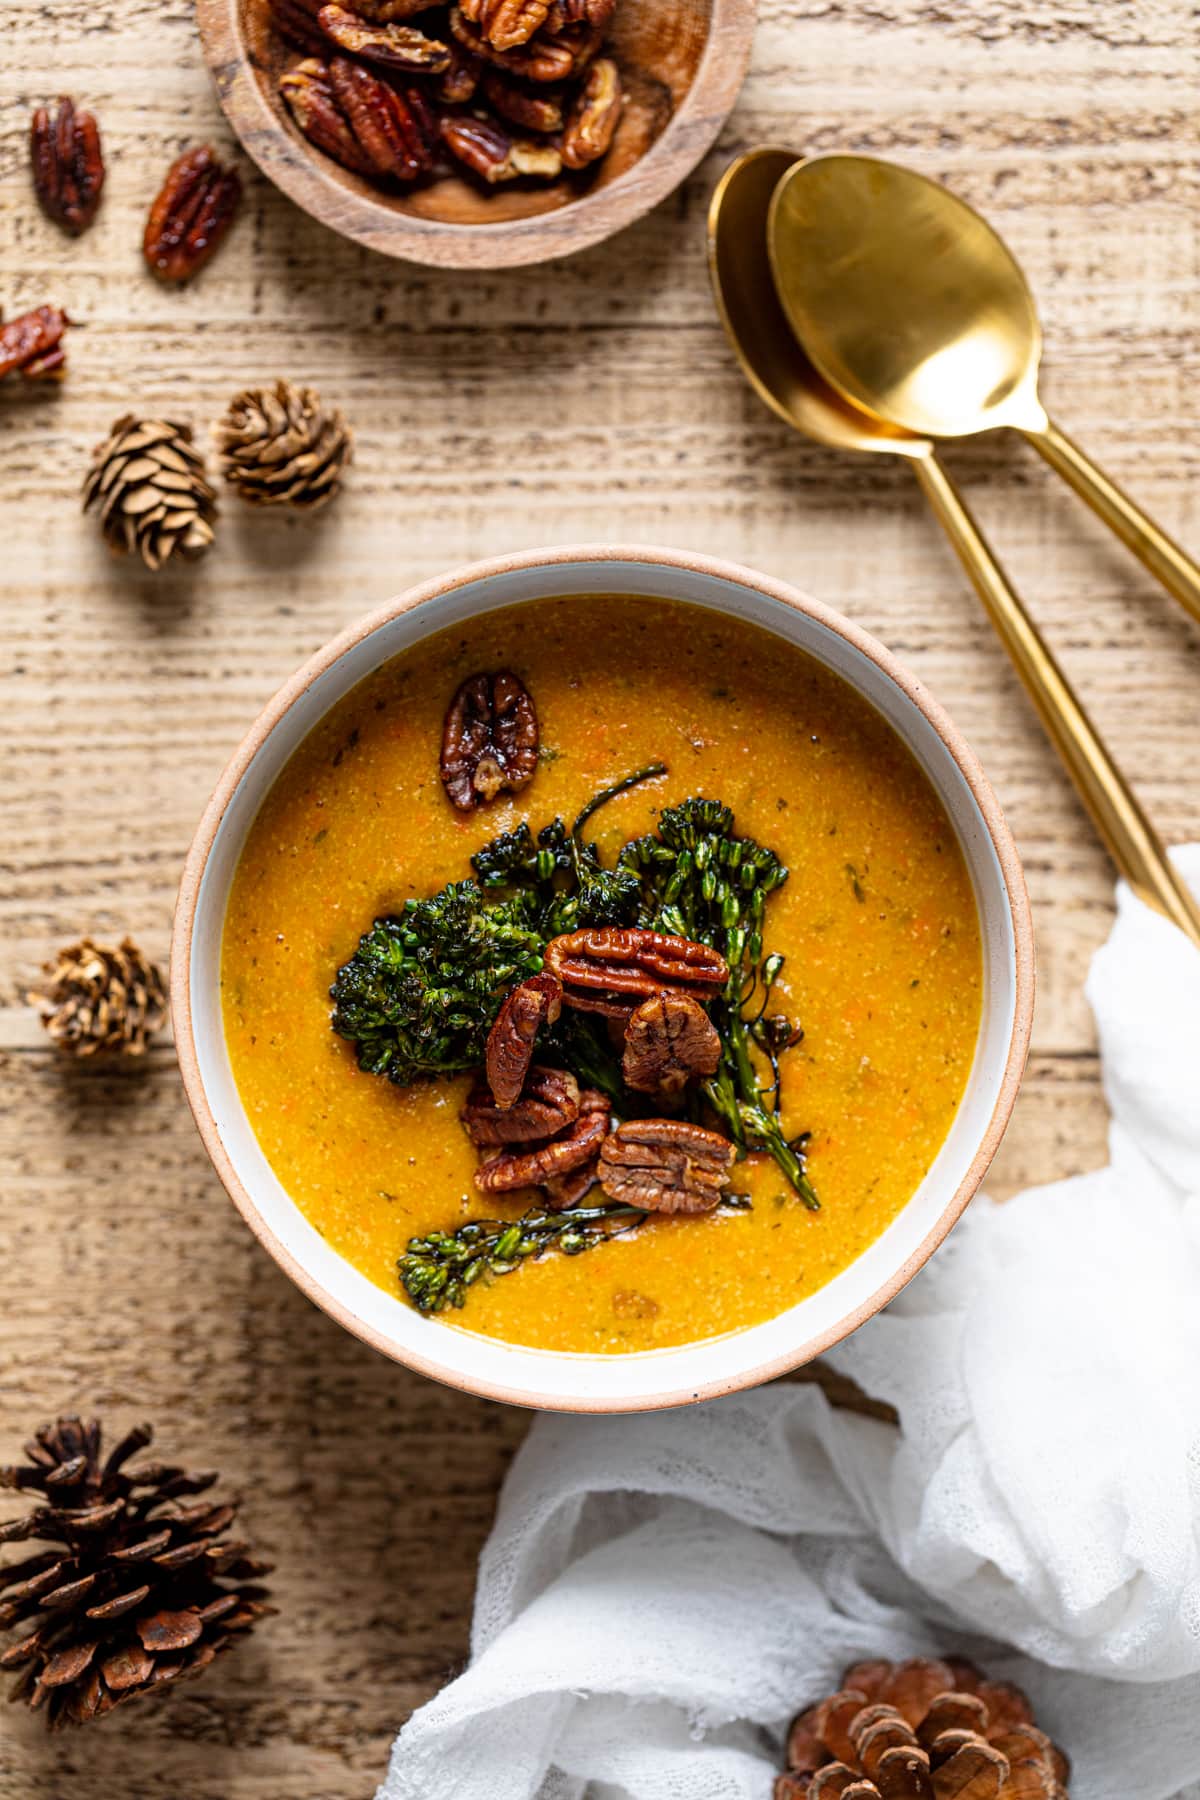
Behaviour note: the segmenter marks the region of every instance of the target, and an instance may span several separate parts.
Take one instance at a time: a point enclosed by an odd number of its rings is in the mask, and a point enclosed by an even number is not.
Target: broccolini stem
[[[571,834],[573,839],[579,843],[584,826],[597,810],[619,795],[646,781],[657,778],[667,773],[667,764],[660,762],[654,762],[635,771],[618,782],[600,791],[590,799],[575,819]]]
[[[738,997],[727,997],[718,1026],[722,1044],[722,1060],[716,1077],[706,1085],[705,1093],[740,1147],[761,1148],[773,1158],[805,1206],[812,1211],[820,1210],[820,1199],[805,1172],[803,1159],[785,1138],[777,1111],[764,1105],[763,1092],[751,1054],[748,1028]],[[776,1067],[776,1094],[778,1086],[778,1071]]]
[[[554,1211],[533,1208],[516,1221],[470,1220],[452,1233],[436,1232],[411,1240],[397,1266],[401,1285],[414,1307],[429,1316],[450,1307],[463,1308],[469,1289],[480,1279],[512,1273],[527,1260],[540,1257],[553,1248],[566,1255],[578,1255],[645,1221],[645,1210],[618,1202]]]
[[[821,1211],[820,1199],[805,1172],[802,1158],[784,1137],[777,1116],[757,1104],[744,1102],[739,1109],[749,1136],[772,1157],[804,1204],[811,1211]]]
[[[741,1119],[738,1094],[733,1081],[728,1058],[723,1055],[716,1076],[703,1084],[703,1094],[726,1127],[733,1142],[744,1152],[746,1146],[746,1138]]]
[[[728,1053],[731,1059],[737,1087],[741,1098],[745,1102],[760,1100],[760,1086],[757,1073],[750,1054],[748,1035],[739,1000],[730,1007],[726,1028]]]

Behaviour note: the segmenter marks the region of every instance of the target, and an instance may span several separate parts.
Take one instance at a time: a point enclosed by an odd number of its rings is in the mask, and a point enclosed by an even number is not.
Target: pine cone
[[[337,493],[342,472],[352,459],[352,434],[340,410],[324,411],[317,390],[278,380],[273,389],[245,390],[234,399],[216,431],[224,476],[246,501],[258,505],[286,504],[308,511],[322,506]]]
[[[271,1566],[248,1558],[246,1545],[227,1538],[238,1502],[182,1504],[183,1497],[203,1494],[218,1479],[215,1474],[188,1475],[181,1469],[153,1463],[127,1474],[124,1464],[152,1440],[149,1425],[133,1427],[102,1462],[100,1425],[71,1416],[41,1428],[24,1448],[27,1464],[0,1469],[0,1488],[36,1491],[41,1503],[27,1516],[0,1525],[0,1543],[36,1539],[54,1546],[0,1570],[0,1628],[29,1627],[0,1657],[0,1669],[19,1670],[11,1698],[45,1711],[50,1728],[83,1722],[153,1689],[199,1673],[273,1608],[264,1604],[265,1590],[254,1584]]]
[[[127,936],[116,949],[99,946],[86,938],[60,951],[56,965],[46,965],[46,991],[30,991],[28,1001],[40,1010],[46,1030],[62,1052],[76,1056],[142,1056],[153,1033],[164,1023],[167,1012],[165,985],[162,973]]]
[[[203,457],[193,445],[191,427],[169,420],[139,420],[128,414],[116,422],[107,441],[96,449],[84,487],[84,511],[98,504],[102,531],[111,548],[121,554],[135,550],[150,570],[159,570],[176,551],[189,559],[202,555],[213,542],[212,522],[216,513],[216,494],[205,478]]]
[[[775,1781],[774,1800],[1067,1800],[1068,1761],[1035,1725],[1027,1697],[1012,1685],[988,1682],[970,1662],[954,1658],[943,1661],[920,1659],[896,1665],[883,1661],[862,1662],[845,1671],[841,1690],[800,1714],[792,1724],[787,1745],[788,1770]]]

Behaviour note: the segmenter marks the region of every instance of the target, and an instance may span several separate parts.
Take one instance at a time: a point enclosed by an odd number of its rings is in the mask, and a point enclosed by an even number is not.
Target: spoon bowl
[[[841,450],[882,451],[918,458],[932,455],[932,442],[861,411],[822,378],[800,344],[776,292],[768,250],[768,221],[773,194],[797,162],[795,151],[768,145],[741,155],[722,176],[710,203],[708,241],[710,273],[719,314],[744,374],[762,399],[783,421],[824,446]]]
[[[919,437],[957,438],[1001,426],[1016,427],[1191,615],[1200,622],[1200,566],[1049,418],[1036,391],[1042,340],[1033,298],[1020,267],[996,232],[966,203],[924,175],[878,159],[849,155],[833,155],[795,163],[782,177],[769,205],[769,256],[783,313],[819,375],[857,408]]]
[[[1035,394],[1042,338],[1032,296],[1018,263],[987,222],[956,195],[920,174],[874,158],[842,155],[815,158],[790,170],[773,195],[768,226],[771,259],[785,316],[822,374],[855,403],[910,431],[955,438],[1003,423],[1037,429],[1046,419]]]

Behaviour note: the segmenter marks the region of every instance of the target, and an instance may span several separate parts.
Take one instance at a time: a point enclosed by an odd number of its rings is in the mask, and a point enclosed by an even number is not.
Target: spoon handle
[[[1195,620],[1200,621],[1200,567],[1130,497],[1108,477],[1077,444],[1050,419],[1038,429],[1023,428],[1025,436],[1086,503],[1101,518]]]
[[[964,566],[1082,800],[1121,873],[1139,897],[1164,914],[1200,946],[1200,906],[1170,862],[1164,846],[977,525],[958,489],[932,454],[911,463],[925,495]]]

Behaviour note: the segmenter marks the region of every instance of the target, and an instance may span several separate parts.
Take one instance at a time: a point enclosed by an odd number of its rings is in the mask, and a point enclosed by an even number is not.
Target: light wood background
[[[763,0],[751,77],[716,153],[676,198],[611,245],[530,274],[449,276],[375,259],[308,221],[250,170],[244,214],[225,248],[189,292],[166,292],[146,276],[138,253],[145,206],[180,146],[227,137],[202,66],[189,0],[8,0],[0,65],[0,301],[10,314],[53,299],[78,319],[63,390],[0,390],[2,854],[0,1317],[0,1461],[42,1417],[67,1407],[159,1421],[162,1451],[226,1470],[257,1538],[277,1559],[281,1616],[201,1684],[72,1739],[45,1740],[33,1719],[0,1713],[0,1800],[344,1800],[372,1793],[394,1728],[464,1657],[475,1557],[524,1417],[444,1391],[381,1360],[313,1310],[254,1245],[205,1164],[166,1044],[139,1075],[62,1070],[20,998],[43,958],[84,929],[112,938],[127,929],[165,957],[177,871],[201,805],[236,739],[282,678],[338,627],[413,580],[480,554],[557,541],[626,538],[722,553],[806,586],[877,632],[920,672],[968,730],[1016,826],[1037,912],[1041,984],[1030,1076],[989,1186],[998,1195],[1102,1161],[1106,1123],[1082,979],[1111,917],[1109,868],[904,468],[839,459],[790,437],[740,385],[709,303],[702,244],[706,200],[723,161],[756,139],[893,154],[949,181],[995,220],[1026,262],[1045,312],[1048,396],[1067,424],[1186,542],[1200,545],[1200,272],[1195,20],[1190,0]],[[953,450],[950,462],[1169,840],[1200,836],[1195,758],[1200,636],[1021,444],[995,438]],[[122,411],[163,411],[207,427],[237,388],[283,375],[316,383],[356,424],[359,465],[335,510],[310,522],[262,518],[228,504],[207,562],[157,578],[110,560],[77,500],[88,451]],[[32,204],[24,143],[30,107],[62,90],[96,108],[110,175],[100,223],[77,244],[61,237]]]

